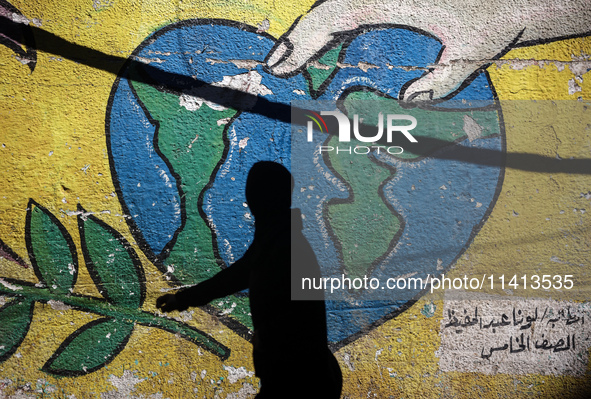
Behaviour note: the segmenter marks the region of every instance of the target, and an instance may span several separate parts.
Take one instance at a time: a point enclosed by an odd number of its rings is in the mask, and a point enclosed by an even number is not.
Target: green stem
[[[55,300],[77,309],[104,316],[136,323],[147,326],[159,328],[172,333],[179,334],[184,338],[189,340],[214,354],[222,359],[228,358],[231,350],[203,332],[178,321],[138,309],[114,305],[98,298],[78,296],[61,296],[51,292],[49,288],[43,287],[36,287],[28,285],[19,285],[19,289],[12,289],[0,284],[0,294],[12,296],[23,296],[32,301],[47,302],[51,300]]]

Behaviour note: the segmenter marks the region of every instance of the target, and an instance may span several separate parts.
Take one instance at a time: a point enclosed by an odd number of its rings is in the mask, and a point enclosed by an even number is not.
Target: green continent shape
[[[191,111],[180,105],[180,100],[178,95],[160,91],[145,83],[132,82],[138,96],[152,118],[157,124],[157,144],[162,156],[166,158],[175,174],[180,178],[181,194],[184,198],[184,204],[186,216],[185,226],[178,236],[173,248],[164,262],[175,277],[183,284],[194,284],[209,278],[221,270],[213,249],[213,234],[204,216],[201,215],[198,203],[199,197],[209,182],[215,168],[221,160],[226,145],[224,139],[226,124],[217,124],[220,120],[234,117],[238,111],[231,109],[217,111],[203,103],[199,109]],[[226,312],[246,326],[252,328],[248,298],[232,296],[223,300],[215,302],[215,306]]]
[[[331,151],[329,155],[329,160],[333,168],[348,185],[350,196],[346,201],[338,200],[328,204],[327,210],[329,222],[342,258],[343,266],[350,278],[363,277],[379,258],[387,254],[396,243],[393,240],[400,235],[401,216],[396,214],[383,199],[381,187],[387,180],[394,177],[395,171],[370,155]],[[410,109],[402,109],[396,100],[382,97],[370,92],[356,92],[349,95],[343,104],[352,121],[352,114],[358,114],[365,126],[378,126],[378,109],[383,115],[385,136],[387,125],[386,114],[413,115],[417,121],[417,127],[410,132],[419,142],[412,145],[400,132],[397,141],[404,150],[401,154],[387,155],[405,161],[412,162],[428,156],[439,149],[466,139],[465,125],[467,121],[481,130],[478,140],[500,134],[499,115],[495,110],[461,110],[445,111],[414,108]],[[340,147],[373,146],[374,144],[353,140],[345,145],[334,136],[326,145],[336,148]],[[377,131],[377,127],[373,131],[363,135],[369,136]],[[399,121],[400,125],[405,125],[411,122]],[[385,148],[379,150],[383,154],[387,152]],[[399,150],[392,150],[395,154]]]
[[[382,199],[381,186],[384,182],[394,175],[394,171],[385,167],[368,156],[341,152],[337,155],[329,156],[332,167],[349,187],[349,199],[334,201],[328,204],[327,217],[341,253],[343,263],[349,278],[363,277],[376,258],[387,252],[391,240],[396,234],[400,227],[400,220]],[[335,147],[339,146],[338,137],[333,137],[327,145]],[[363,143],[351,141],[351,147]]]
[[[185,226],[178,236],[173,249],[165,262],[174,269],[173,274],[182,284],[193,284],[204,280],[212,276],[220,270],[215,258],[212,246],[212,233],[207,223],[200,213],[198,205],[199,196],[209,182],[214,169],[221,159],[225,146],[223,138],[225,125],[218,126],[217,120],[231,117],[236,114],[236,110],[215,111],[204,104],[197,110],[191,111],[181,106],[179,96],[158,90],[148,84],[132,82],[139,98],[156,124],[157,146],[161,154],[168,162],[175,175],[180,178],[180,182],[186,215]]]

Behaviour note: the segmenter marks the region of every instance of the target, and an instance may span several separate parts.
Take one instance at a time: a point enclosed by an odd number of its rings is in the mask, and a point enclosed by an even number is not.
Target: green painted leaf
[[[78,267],[76,248],[70,235],[65,228],[54,215],[31,199],[28,205],[25,230],[25,237],[28,253],[35,272],[41,283],[47,286],[54,294],[69,294],[73,288],[77,277]]]
[[[145,297],[145,278],[141,264],[137,255],[128,242],[123,236],[111,227],[92,215],[86,218],[79,215],[78,222],[82,245],[82,249],[87,267],[93,280],[101,293],[111,303],[133,308],[141,307]]]
[[[230,356],[231,350],[227,347],[204,332],[185,324],[179,323],[171,323],[173,320],[165,318],[160,318],[147,324],[141,323],[147,326],[159,328],[177,335],[197,345],[224,360]]]
[[[27,334],[33,315],[33,307],[34,302],[23,299],[19,297],[0,308],[0,362],[4,361],[10,357],[17,349]]]
[[[47,373],[66,376],[79,376],[95,371],[109,363],[126,345],[133,331],[134,326],[133,322],[126,321],[109,318],[103,318],[86,324],[67,338],[42,368]]]

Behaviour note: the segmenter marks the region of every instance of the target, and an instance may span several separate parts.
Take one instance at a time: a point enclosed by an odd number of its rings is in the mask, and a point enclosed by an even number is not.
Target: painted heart
[[[442,47],[437,40],[408,29],[382,27],[357,33],[344,40],[301,74],[280,79],[264,71],[263,62],[276,40],[243,24],[221,20],[189,20],[167,26],[153,33],[136,49],[114,85],[107,110],[106,135],[114,183],[131,231],[143,252],[176,284],[193,284],[211,276],[240,257],[253,239],[253,221],[244,199],[245,178],[252,164],[261,160],[272,160],[303,172],[296,180],[294,204],[303,210],[305,234],[315,250],[326,275],[366,276],[383,281],[390,277],[409,276],[423,278],[444,273],[467,248],[493,208],[503,177],[504,134],[501,113],[495,102],[493,87],[484,71],[452,99],[429,109],[402,109],[395,98],[406,83],[421,76],[436,59]],[[293,134],[289,118],[289,104],[296,103],[314,107],[322,101],[340,100],[348,112],[356,113],[358,105],[379,101],[391,113],[414,115],[420,123],[414,131],[422,145],[402,154],[374,153],[365,154],[329,153],[314,158],[314,145],[338,146],[337,137],[317,134],[314,142],[306,142],[304,135]],[[326,302],[329,313],[329,339],[336,348],[401,312],[425,292],[418,288],[393,291],[379,297],[340,290]],[[215,303],[216,308],[238,332],[251,327],[246,295],[238,295]]]

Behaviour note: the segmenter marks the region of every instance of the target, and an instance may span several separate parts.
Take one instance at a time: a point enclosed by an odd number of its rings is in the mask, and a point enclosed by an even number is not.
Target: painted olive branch
[[[114,359],[125,347],[132,334],[136,324],[159,328],[179,335],[223,359],[229,358],[229,349],[202,331],[172,319],[141,310],[146,294],[146,280],[140,260],[125,238],[110,226],[79,208],[78,225],[85,264],[92,279],[103,298],[92,297],[72,294],[78,273],[77,249],[69,233],[53,214],[31,199],[27,211],[25,231],[25,241],[33,269],[38,279],[38,284],[6,278],[0,278],[0,294],[16,298],[0,308],[0,362],[5,360],[17,350],[28,332],[33,316],[35,302],[48,303],[52,301],[58,301],[71,308],[103,316],[84,325],[69,336],[60,346],[42,368],[46,372],[57,375],[74,376],[84,375],[99,369]]]
[[[84,311],[122,321],[135,323],[146,326],[159,328],[165,331],[178,334],[223,359],[229,356],[229,349],[205,333],[176,320],[138,309],[118,306],[114,306],[101,298],[71,295],[56,297],[49,288],[32,286],[30,283],[11,279],[2,279],[10,284],[11,288],[0,284],[0,294],[15,297],[14,302],[18,302],[20,297],[24,301],[46,303],[50,301],[56,301],[64,304],[73,310]]]

